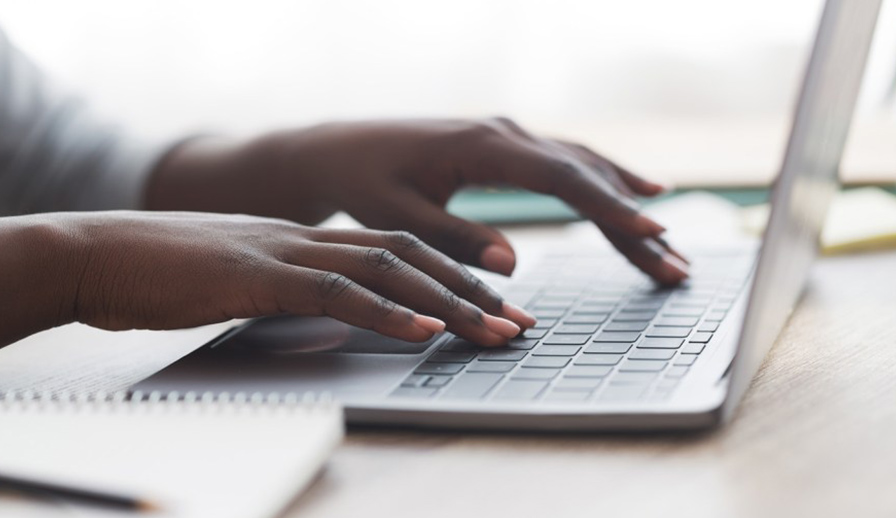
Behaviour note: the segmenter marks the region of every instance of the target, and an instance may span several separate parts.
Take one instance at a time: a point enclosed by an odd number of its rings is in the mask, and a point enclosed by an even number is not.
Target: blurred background
[[[579,140],[649,176],[681,186],[746,186],[767,183],[779,164],[793,102],[822,4],[821,0],[754,0],[747,2],[708,0],[553,0],[453,0],[449,2],[324,0],[229,2],[206,0],[78,0],[0,0],[0,22],[10,36],[51,74],[88,97],[98,110],[155,137],[190,132],[248,132],[274,127],[305,125],[325,120],[385,117],[475,117],[505,114],[536,131]],[[859,115],[849,145],[844,175],[851,183],[896,182],[896,110],[893,93],[896,57],[896,1],[886,0],[862,93]]]

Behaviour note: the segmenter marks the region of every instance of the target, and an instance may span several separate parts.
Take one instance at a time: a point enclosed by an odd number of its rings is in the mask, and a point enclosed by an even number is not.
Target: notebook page
[[[82,486],[134,495],[159,503],[166,511],[151,516],[185,518],[214,516],[220,518],[262,518],[276,516],[309,483],[343,436],[343,423],[340,409],[336,405],[303,403],[267,405],[213,401],[179,402],[162,400],[154,402],[60,402],[0,403],[0,466],[3,472],[44,481]],[[38,516],[53,516],[53,506],[61,516],[135,516],[131,513],[118,512],[62,501],[29,505],[21,500],[7,502],[7,506],[30,509]],[[0,500],[0,514],[7,514]],[[29,516],[17,511],[16,516]]]

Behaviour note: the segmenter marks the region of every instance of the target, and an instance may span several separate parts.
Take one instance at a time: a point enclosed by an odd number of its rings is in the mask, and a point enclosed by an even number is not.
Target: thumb
[[[418,237],[457,261],[507,276],[511,275],[516,265],[516,258],[512,247],[507,239],[498,231],[488,226],[463,219],[450,214],[443,208],[421,197],[414,196],[409,200],[403,198],[402,203],[410,216],[402,227],[412,232]]]

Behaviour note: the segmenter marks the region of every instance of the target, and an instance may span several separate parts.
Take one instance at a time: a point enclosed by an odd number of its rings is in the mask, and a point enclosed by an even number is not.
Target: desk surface
[[[687,436],[605,436],[473,435],[457,433],[428,433],[400,430],[353,430],[319,480],[295,502],[286,517],[320,518],[353,516],[378,517],[417,516],[438,517],[479,516],[684,516],[691,517],[750,516],[896,516],[896,334],[896,252],[825,258],[816,265],[809,291],[752,386],[734,422],[717,431]],[[189,350],[185,345],[134,344],[112,349],[90,339],[76,346],[71,342],[48,345],[34,341],[34,353],[41,347],[43,362],[3,361],[23,352],[22,342],[0,356],[0,385],[43,384],[79,386],[103,372],[106,388],[135,381]],[[81,358],[81,366],[72,374],[71,361]],[[68,380],[60,379],[61,366],[68,367]]]

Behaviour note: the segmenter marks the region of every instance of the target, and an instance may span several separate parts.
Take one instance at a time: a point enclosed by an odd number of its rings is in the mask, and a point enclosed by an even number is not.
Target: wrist
[[[75,320],[77,295],[81,271],[86,263],[85,248],[71,225],[58,215],[36,215],[0,219],[0,291],[0,347],[42,330],[69,323]]]

